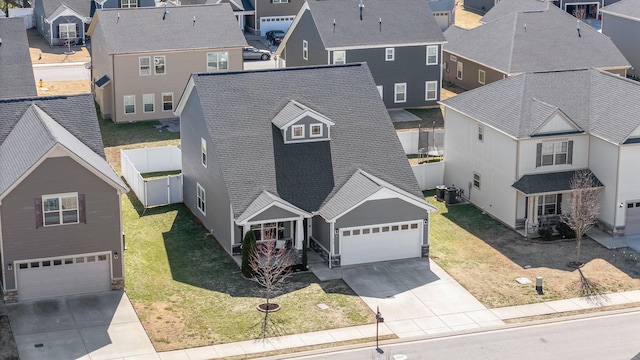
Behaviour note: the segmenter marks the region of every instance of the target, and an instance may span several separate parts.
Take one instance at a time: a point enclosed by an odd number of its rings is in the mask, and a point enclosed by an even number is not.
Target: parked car
[[[248,46],[250,47],[244,47],[243,50],[243,59],[246,60],[258,60],[256,59],[264,60],[268,60],[272,57],[270,51],[266,50],[258,49],[254,47]]]
[[[280,30],[271,30],[266,33],[266,37],[269,44],[272,45],[272,44],[279,45],[282,40],[285,36],[285,32]]]

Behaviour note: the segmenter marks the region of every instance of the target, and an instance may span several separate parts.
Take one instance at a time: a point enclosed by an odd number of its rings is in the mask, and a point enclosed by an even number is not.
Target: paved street
[[[45,64],[39,64],[33,65],[34,77],[37,84],[41,78],[45,82],[69,81],[78,80],[90,80],[91,70],[86,66],[84,62],[79,62],[75,63]]]

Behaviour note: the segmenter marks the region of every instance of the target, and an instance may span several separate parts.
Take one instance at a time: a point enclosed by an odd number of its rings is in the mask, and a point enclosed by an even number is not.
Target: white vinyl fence
[[[181,149],[175,146],[168,146],[164,147],[144,148],[139,149],[121,150],[121,170],[122,174],[138,198],[145,207],[150,207],[175,203],[179,203],[183,201],[182,185],[182,174],[172,175],[156,178],[148,179],[144,179],[141,174],[157,172],[164,172],[181,170]]]
[[[421,190],[425,190],[432,189],[439,185],[442,185],[444,180],[444,169],[445,161],[439,161],[441,162],[425,163],[413,166],[412,165],[412,169],[417,180]]]

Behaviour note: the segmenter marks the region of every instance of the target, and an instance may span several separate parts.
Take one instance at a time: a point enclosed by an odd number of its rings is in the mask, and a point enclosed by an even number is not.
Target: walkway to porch
[[[640,253],[640,234],[636,234],[632,235],[615,237],[604,232],[597,228],[593,228],[587,232],[586,235],[608,249],[615,249],[619,248],[628,247]]]

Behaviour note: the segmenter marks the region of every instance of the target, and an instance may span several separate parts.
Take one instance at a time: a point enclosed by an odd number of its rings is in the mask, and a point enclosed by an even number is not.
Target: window
[[[166,69],[165,67],[166,61],[166,57],[164,56],[154,56],[154,73],[157,75],[161,75],[165,74]]]
[[[344,51],[334,51],[333,54],[333,64],[345,64],[346,62],[346,52]]]
[[[457,57],[453,55],[450,55],[450,61],[455,62],[457,62]]]
[[[139,57],[139,75],[142,76],[146,76],[151,75],[150,58],[150,57],[146,56],[148,57]]]
[[[322,135],[322,124],[311,124],[310,127],[310,136],[313,137],[321,137]]]
[[[308,60],[308,42],[305,40],[303,40],[302,51],[302,56],[304,60]]]
[[[124,110],[125,114],[135,114],[135,95],[125,95],[124,98]]]
[[[201,138],[201,156],[202,164],[206,169],[207,165],[207,144],[205,139],[203,138]]]
[[[355,229],[354,231],[353,229],[353,235],[360,235],[360,231],[361,232],[359,229]]]
[[[382,85],[378,85],[377,88],[378,91],[381,98],[382,100],[383,98],[383,87]]]
[[[172,111],[173,109],[173,93],[162,93],[162,99],[163,111]]]
[[[399,230],[399,226],[397,225],[393,225],[391,228],[392,231],[397,231]]]
[[[272,3],[276,4],[281,3],[289,3],[289,0],[272,0]]]
[[[458,80],[462,80],[463,78],[463,63],[461,62],[457,62],[457,70],[456,77]]]
[[[409,229],[409,225],[408,224],[404,224],[402,225],[401,226],[401,230],[407,230]]]
[[[215,52],[211,53],[207,53],[207,71],[211,71],[228,70],[228,52]]]
[[[292,128],[292,138],[295,139],[300,138],[304,138],[304,125],[293,125]]]
[[[476,188],[480,189],[481,179],[481,178],[480,174],[474,172],[473,177],[473,186]]]
[[[553,215],[560,214],[560,209],[561,195],[555,194],[545,195],[538,196],[538,200],[537,209],[538,216],[547,215]]]
[[[478,82],[481,84],[485,84],[485,80],[486,74],[484,70],[479,70],[478,75]]]
[[[76,24],[72,23],[67,23],[63,24],[59,24],[59,38],[64,39],[76,38],[77,37],[76,30]]]
[[[396,85],[395,83],[394,94],[394,102],[397,103],[402,103],[406,102],[406,83],[397,83]]]
[[[426,50],[427,52],[427,60],[426,64],[429,65],[434,65],[438,64],[438,46],[427,46]]]
[[[559,141],[557,142],[545,142],[538,144],[537,166],[544,166],[564,164],[571,164],[570,153],[571,141]]]
[[[154,104],[154,94],[143,94],[143,112],[146,113],[154,112],[155,109]]]
[[[43,196],[42,202],[44,221],[44,226],[79,223],[78,194],[62,194],[64,195]]]
[[[206,195],[205,190],[198,182],[197,185],[197,207],[202,214],[206,216]]]
[[[427,81],[425,84],[425,100],[436,100],[437,98],[437,88],[438,82],[436,81]]]
[[[124,8],[133,8],[137,7],[137,1],[139,0],[121,0],[121,7]]]
[[[484,127],[482,125],[478,125],[478,139],[479,141],[483,141],[484,137]]]
[[[350,236],[351,234],[352,233],[348,230],[344,230],[346,231],[343,231],[343,236]]]
[[[395,48],[386,48],[385,51],[385,61],[394,61],[395,57]]]
[[[253,231],[258,241],[269,240],[278,240],[284,238],[284,222],[270,222],[272,223],[255,224],[251,226],[251,231]]]

